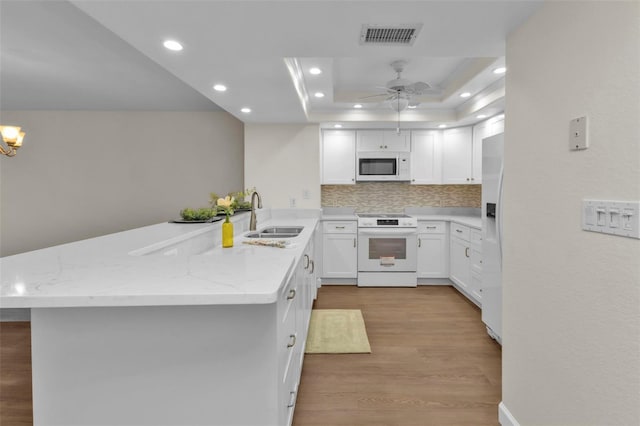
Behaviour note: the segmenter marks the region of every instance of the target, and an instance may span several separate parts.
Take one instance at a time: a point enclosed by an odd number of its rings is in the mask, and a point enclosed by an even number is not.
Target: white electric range
[[[417,219],[404,214],[358,214],[358,274],[357,285],[363,287],[417,287]]]

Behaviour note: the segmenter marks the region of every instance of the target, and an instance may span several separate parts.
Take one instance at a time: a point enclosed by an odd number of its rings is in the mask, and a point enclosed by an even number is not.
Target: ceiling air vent
[[[401,45],[412,46],[423,24],[406,24],[404,25],[363,25],[361,30],[360,39],[360,44],[365,45]]]

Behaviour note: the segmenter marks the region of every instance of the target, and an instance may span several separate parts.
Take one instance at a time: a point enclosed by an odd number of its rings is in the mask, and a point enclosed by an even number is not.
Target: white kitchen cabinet
[[[400,132],[400,135],[394,130],[359,130],[357,133],[357,151],[389,151],[410,152],[410,132],[405,130]]]
[[[500,133],[503,133],[504,129],[504,116],[497,116],[480,123],[474,125],[472,129],[473,137],[472,177],[472,183],[481,183],[482,175],[482,140]]]
[[[442,132],[429,130],[415,130],[411,132],[411,184],[438,184],[442,183]]]
[[[474,146],[471,127],[462,127],[464,128],[448,129],[443,131],[442,152],[442,184],[480,184],[480,178],[474,176]],[[477,156],[476,162],[481,162],[481,146],[480,146]],[[481,170],[476,164],[476,168],[481,174]]]
[[[327,221],[323,222],[322,263],[322,278],[357,278],[357,221]]]
[[[322,134],[321,153],[321,183],[326,185],[355,184],[356,170],[355,150],[356,144],[356,130],[323,130]]]
[[[418,278],[449,278],[449,242],[447,222],[441,221],[420,221],[418,224],[418,239],[417,260],[418,258],[417,270]]]
[[[482,232],[477,229],[470,228],[470,250],[471,254],[470,259],[471,276],[470,289],[471,294],[480,305],[482,302]]]
[[[477,305],[481,306],[482,291],[481,276],[481,231],[479,230],[455,223],[451,223],[450,228],[450,273],[449,277],[456,287],[468,298]]]

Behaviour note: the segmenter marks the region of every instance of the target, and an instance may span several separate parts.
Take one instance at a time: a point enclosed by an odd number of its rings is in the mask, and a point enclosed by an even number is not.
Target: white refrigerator
[[[482,320],[486,325],[488,334],[501,344],[502,328],[502,197],[504,133],[483,139],[482,145],[482,232],[483,236],[482,243]]]

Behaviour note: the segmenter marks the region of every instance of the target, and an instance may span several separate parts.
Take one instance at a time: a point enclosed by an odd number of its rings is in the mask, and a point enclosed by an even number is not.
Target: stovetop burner
[[[379,227],[386,228],[417,228],[417,218],[404,214],[391,214],[369,213],[364,214],[358,214],[358,228],[375,228]]]

